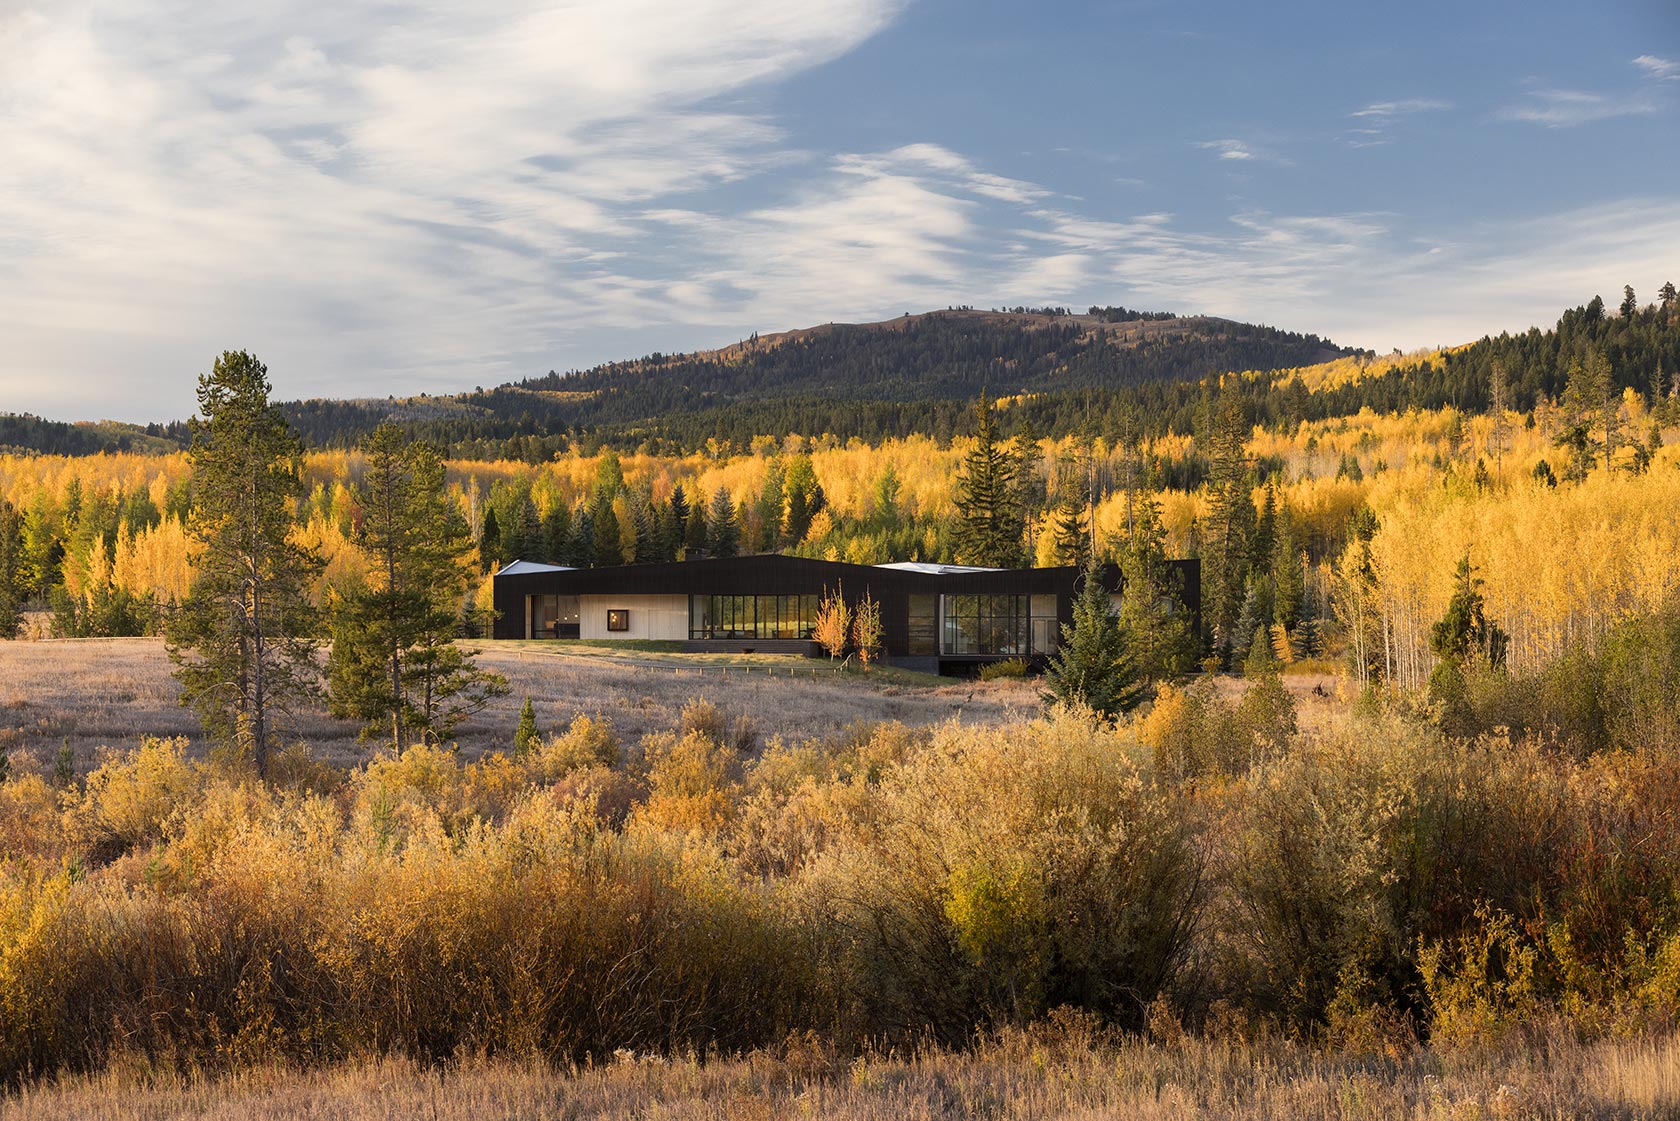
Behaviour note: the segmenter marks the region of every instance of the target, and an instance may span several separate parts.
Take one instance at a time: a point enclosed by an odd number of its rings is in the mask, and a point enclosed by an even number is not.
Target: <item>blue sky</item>
[[[278,397],[444,393],[641,353],[712,347],[758,332],[954,305],[1115,303],[1260,321],[1382,350],[1452,343],[1553,321],[1562,307],[1633,284],[1643,300],[1680,272],[1680,8],[1671,0],[1606,3],[958,3],[941,0],[616,0],[609,2],[386,0],[253,0],[213,15],[189,0],[59,0],[36,7],[0,2],[0,409],[67,418],[172,419],[192,412],[194,379],[222,348],[250,348],[268,363]]]

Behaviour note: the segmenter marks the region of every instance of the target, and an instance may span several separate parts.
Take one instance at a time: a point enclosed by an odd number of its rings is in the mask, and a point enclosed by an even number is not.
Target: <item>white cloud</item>
[[[1196,146],[1201,149],[1219,152],[1219,159],[1242,161],[1256,159],[1255,154],[1244,141],[1233,139],[1222,139],[1218,140],[1198,142]]]
[[[1413,236],[1401,216],[1389,214],[1280,215],[1254,210],[1236,213],[1225,231],[1194,231],[1179,226],[1172,215],[1152,214],[1108,223],[1050,209],[1037,211],[1037,236],[1061,255],[1079,255],[1086,261],[1078,300],[1208,313],[1324,334],[1346,345],[1411,348],[1466,342],[1490,332],[1551,324],[1563,308],[1581,303],[1595,293],[1616,293],[1627,282],[1655,287],[1680,251],[1680,215],[1661,199],[1627,199],[1592,208]]]
[[[437,0],[364,0],[323,6],[299,0],[211,9],[182,0],[76,1],[0,16],[0,330],[9,340],[0,400],[64,401],[67,381],[102,379],[111,411],[176,416],[188,410],[192,377],[223,346],[250,346],[271,362],[281,395],[343,392],[348,379],[435,388],[508,376],[611,298],[596,291],[595,275],[640,232],[635,208],[810,158],[784,149],[780,130],[741,100],[744,91],[838,57],[891,22],[901,0],[595,0],[557,8],[532,0],[497,0],[465,6]],[[1020,199],[1025,186],[968,169],[977,190]],[[110,373],[175,371],[162,393]]]
[[[1396,117],[1431,111],[1443,111],[1452,108],[1451,103],[1431,98],[1414,98],[1392,101],[1374,102],[1349,114],[1356,118],[1375,118],[1385,121]]]
[[[1632,60],[1633,64],[1645,71],[1648,75],[1659,80],[1680,81],[1680,61],[1666,59],[1651,55],[1641,55]]]
[[[1562,89],[1541,89],[1533,91],[1528,102],[1501,110],[1497,116],[1505,120],[1539,124],[1549,127],[1571,127],[1623,117],[1651,114],[1657,109],[1654,103],[1642,96],[1614,97],[1592,92]]]

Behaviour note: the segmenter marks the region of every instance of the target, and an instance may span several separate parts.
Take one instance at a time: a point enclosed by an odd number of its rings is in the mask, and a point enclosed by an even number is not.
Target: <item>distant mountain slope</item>
[[[983,390],[997,395],[1052,394],[1080,390],[1110,392],[1154,382],[1194,381],[1223,371],[1304,366],[1352,353],[1317,337],[1209,317],[1173,317],[1105,307],[1080,316],[1058,311],[938,311],[869,324],[832,324],[756,338],[719,350],[679,355],[656,354],[573,373],[549,375],[457,397],[387,402],[306,401],[284,405],[289,417],[312,443],[350,445],[393,409],[427,437],[452,444],[582,433],[621,442],[694,448],[713,438],[742,444],[756,436],[803,432],[865,437],[947,429]]]
[[[36,452],[59,455],[89,455],[104,452],[160,452],[178,449],[185,435],[185,426],[177,422],[166,426],[154,424],[145,426],[109,421],[70,423],[45,419],[26,413],[0,413],[0,454]]]

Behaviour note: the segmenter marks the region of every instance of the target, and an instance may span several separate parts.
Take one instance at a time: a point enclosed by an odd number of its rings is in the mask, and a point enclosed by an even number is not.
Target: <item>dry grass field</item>
[[[604,1066],[562,1071],[535,1062],[471,1061],[441,1069],[392,1058],[305,1072],[261,1067],[214,1079],[115,1067],[93,1076],[34,1085],[0,1102],[0,1121],[118,1118],[146,1121],[187,1118],[365,1121],[492,1121],[533,1118],[695,1121],[803,1117],[843,1121],[951,1121],[982,1116],[1006,1121],[1057,1118],[1145,1121],[1336,1121],[1572,1119],[1630,1121],[1675,1117],[1680,1111],[1680,1044],[1672,1037],[1581,1045],[1562,1032],[1517,1050],[1438,1055],[1423,1049],[1395,1056],[1341,1055],[1280,1043],[1258,1046],[1186,1038],[1169,1042],[1102,1042],[1077,1029],[1013,1031],[967,1052],[931,1051],[911,1056],[844,1058],[817,1044],[706,1062],[625,1056]]]
[[[506,675],[512,691],[458,729],[457,741],[464,760],[511,748],[521,702],[530,696],[543,732],[559,731],[579,712],[609,718],[623,743],[676,725],[682,707],[697,696],[710,700],[730,719],[748,713],[761,740],[779,736],[791,742],[830,735],[853,724],[893,719],[914,726],[949,720],[986,724],[1019,719],[1038,708],[1037,684],[1018,681],[923,685],[898,675],[834,675],[825,664],[771,656],[729,659],[589,651],[562,655],[550,644],[476,642],[480,665]],[[101,747],[134,747],[143,735],[200,738],[195,714],[177,704],[178,691],[161,639],[134,638],[0,642],[0,748],[31,751],[49,761],[67,744],[81,773],[95,766]],[[307,743],[316,757],[344,767],[366,761],[370,746],[357,738],[357,727],[313,707],[293,714],[288,735]]]

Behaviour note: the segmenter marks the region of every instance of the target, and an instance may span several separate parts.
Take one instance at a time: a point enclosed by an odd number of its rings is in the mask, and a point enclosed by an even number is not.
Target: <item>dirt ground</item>
[[[676,726],[682,707],[695,697],[706,697],[730,719],[746,714],[763,740],[776,736],[792,741],[831,735],[855,723],[889,720],[921,725],[949,720],[990,724],[1025,717],[1038,710],[1038,685],[1029,681],[922,685],[876,676],[784,676],[790,670],[809,672],[823,669],[802,659],[763,657],[725,665],[673,658],[563,656],[510,642],[478,644],[480,665],[505,675],[512,691],[458,728],[456,739],[464,759],[511,748],[521,703],[531,697],[541,731],[557,731],[580,712],[607,716],[624,742]],[[0,748],[31,751],[50,762],[67,744],[81,773],[96,765],[101,747],[133,747],[144,735],[189,737],[197,748],[201,733],[193,712],[178,705],[179,690],[160,639],[97,639],[0,642]],[[343,766],[366,760],[370,752],[354,724],[331,717],[319,704],[291,713],[287,737],[307,742],[317,756]]]

